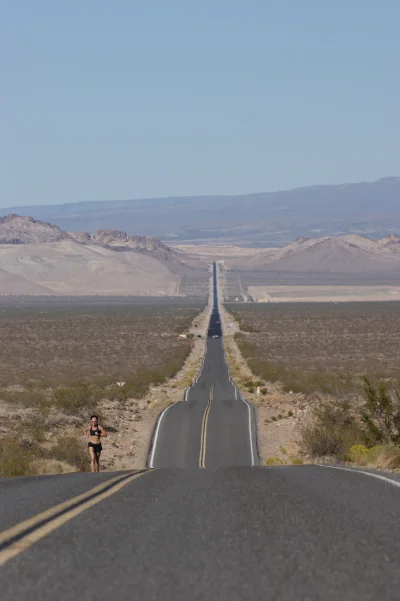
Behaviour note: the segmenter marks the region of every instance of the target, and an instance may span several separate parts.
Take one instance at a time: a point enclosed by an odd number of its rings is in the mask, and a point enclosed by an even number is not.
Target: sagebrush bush
[[[352,414],[350,408],[350,404],[346,401],[339,402],[334,401],[330,402],[325,402],[318,406],[313,408],[311,422],[300,427],[300,445],[303,451],[312,457],[321,457],[329,455],[335,456],[343,460],[347,459],[350,447],[359,442],[362,437],[362,432],[355,418]]]
[[[57,407],[65,413],[71,415],[87,415],[88,412],[94,411],[100,398],[100,391],[97,387],[86,384],[79,384],[77,385],[57,388],[53,393],[54,403]]]
[[[16,429],[18,439],[25,448],[34,448],[39,443],[46,441],[46,434],[48,431],[48,423],[49,409],[45,407],[40,410],[37,410],[19,424]]]
[[[0,476],[22,476],[31,475],[33,472],[32,463],[33,459],[33,455],[16,440],[9,437],[0,438]]]
[[[68,435],[60,437],[57,441],[51,448],[49,452],[50,458],[65,462],[73,466],[80,471],[89,471],[89,456],[86,444],[76,436]]]
[[[386,444],[384,445],[377,445],[369,449],[368,456],[368,465],[372,467],[383,469],[400,469],[400,450],[399,446],[392,444]]]

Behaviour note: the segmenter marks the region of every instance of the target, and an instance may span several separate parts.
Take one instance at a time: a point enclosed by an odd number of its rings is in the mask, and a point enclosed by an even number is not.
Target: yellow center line
[[[20,553],[78,515],[114,494],[124,487],[140,477],[152,472],[153,470],[147,470],[127,476],[117,476],[82,494],[51,508],[0,533],[0,544],[5,544],[10,540],[10,545],[0,551],[0,566],[4,565],[7,561]],[[21,535],[13,544],[11,540]],[[49,520],[44,524],[40,525],[44,520]],[[24,536],[23,533],[26,531],[30,532]],[[106,488],[105,492],[100,492]],[[57,515],[62,511],[62,515]],[[72,506],[76,506],[69,509],[67,509]]]
[[[211,403],[213,399],[213,391],[214,387],[211,385],[209,400],[203,416],[201,434],[200,448],[199,465],[200,468],[205,468],[206,449],[207,435],[207,426],[209,414],[210,413]]]

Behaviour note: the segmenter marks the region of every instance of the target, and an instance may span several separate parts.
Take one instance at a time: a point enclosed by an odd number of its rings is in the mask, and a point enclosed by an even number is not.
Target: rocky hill
[[[55,225],[28,217],[11,214],[0,219],[0,294],[5,295],[66,295],[132,295],[137,296],[158,295],[174,296],[178,295],[207,296],[208,266],[200,260],[188,257],[184,253],[173,250],[154,237],[130,236],[118,230],[102,229],[92,234],[85,232],[68,234]]]
[[[36,220],[28,216],[21,216],[14,214],[10,214],[0,218],[0,244],[30,244],[54,242],[69,239],[69,235],[57,226],[46,222]]]
[[[166,258],[176,252],[159,240],[153,237],[139,236],[131,236],[124,232],[113,229],[101,229],[94,233],[83,232],[67,233],[54,224],[33,219],[29,216],[20,216],[13,213],[0,218],[0,244],[33,244],[55,242],[63,240],[73,240],[81,244],[93,244],[116,250],[121,249],[128,249],[144,251],[160,254]]]
[[[153,237],[139,236],[133,236],[129,235],[125,232],[113,229],[101,229],[96,232],[91,234],[86,232],[69,233],[70,237],[80,243],[85,244],[92,244],[115,250],[134,250],[148,252],[155,256],[162,258],[167,259],[173,255],[178,256],[183,254],[173,250],[161,241]]]
[[[339,272],[348,268],[355,271],[368,269],[368,263],[385,266],[396,264],[400,259],[400,237],[393,235],[377,240],[372,240],[364,236],[354,234],[341,236],[328,236],[317,238],[309,238],[301,237],[279,249],[267,249],[231,262],[244,267],[250,267],[304,270],[319,269]]]
[[[300,238],[281,248],[255,253],[254,255],[225,261],[227,266],[232,272],[232,277],[240,273],[249,286],[259,283],[292,284],[346,285],[353,284],[362,284],[381,285],[386,284],[397,285],[400,281],[400,237],[392,235],[375,241],[361,235],[346,235],[344,236],[327,236],[319,238]]]

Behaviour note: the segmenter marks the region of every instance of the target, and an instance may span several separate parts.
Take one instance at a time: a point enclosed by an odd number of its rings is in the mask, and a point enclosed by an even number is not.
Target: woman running
[[[98,416],[92,414],[91,419],[91,425],[87,427],[85,431],[85,435],[89,438],[88,447],[91,459],[91,472],[99,472],[100,460],[100,455],[102,450],[101,437],[107,437],[107,434],[103,428],[98,423]]]

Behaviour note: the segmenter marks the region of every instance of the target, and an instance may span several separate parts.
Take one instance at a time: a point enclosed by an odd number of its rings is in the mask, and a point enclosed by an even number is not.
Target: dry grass
[[[400,302],[380,303],[362,303],[322,304],[303,304],[227,305],[228,309],[240,324],[242,332],[235,336],[241,352],[255,375],[264,379],[283,382],[285,389],[303,393],[324,392],[339,397],[360,389],[362,375],[368,375],[374,380],[387,377],[399,378],[400,348],[398,342],[400,335]]]

